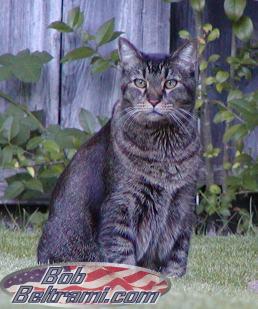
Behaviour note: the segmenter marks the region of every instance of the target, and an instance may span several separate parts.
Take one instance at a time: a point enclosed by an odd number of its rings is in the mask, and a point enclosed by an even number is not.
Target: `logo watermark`
[[[1,288],[12,296],[12,303],[19,304],[28,304],[64,305],[74,306],[92,304],[106,305],[111,304],[155,304],[163,294],[169,291],[170,287],[170,281],[159,273],[143,268],[129,265],[105,263],[71,263],[67,264],[42,266],[21,270],[5,277],[1,282]]]

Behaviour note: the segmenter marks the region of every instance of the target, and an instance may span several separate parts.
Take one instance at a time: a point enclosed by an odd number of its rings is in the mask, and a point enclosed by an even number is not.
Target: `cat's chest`
[[[164,188],[164,191],[162,192],[163,198],[172,193],[176,189],[184,185],[188,176],[188,168],[183,165],[184,164],[179,165],[175,163],[169,158],[165,158],[162,160],[156,161],[144,162],[140,160],[133,162],[133,164],[128,164],[125,168],[124,166],[119,170],[121,171],[119,177],[122,182],[127,184],[132,181],[137,183],[139,179],[144,179],[144,183],[151,183],[158,188],[160,186]]]
[[[162,229],[168,215],[170,203],[171,203],[171,193],[164,188],[158,185],[151,183],[144,183],[144,185],[140,186],[133,195],[132,194],[134,207],[132,218],[135,231],[136,241],[136,254],[139,260],[147,250],[151,247],[155,247],[155,244]]]

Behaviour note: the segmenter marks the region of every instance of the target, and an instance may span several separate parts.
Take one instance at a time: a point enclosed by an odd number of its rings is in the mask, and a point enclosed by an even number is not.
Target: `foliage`
[[[58,177],[81,144],[85,142],[96,130],[99,126],[103,124],[103,118],[95,117],[88,111],[81,109],[80,116],[80,122],[85,131],[73,128],[62,128],[58,125],[51,125],[45,129],[38,118],[34,119],[18,106],[11,104],[4,114],[0,114],[0,165],[4,168],[13,169],[17,171],[16,175],[7,178],[8,186],[5,192],[5,199],[27,199],[44,197],[50,193],[52,188]],[[36,118],[38,114],[32,113]],[[28,107],[22,106],[25,110]]]
[[[23,82],[30,83],[36,82],[39,78],[43,65],[49,62],[53,57],[48,53],[46,51],[42,52],[37,51],[32,53],[27,49],[20,52],[16,55],[10,54],[4,54],[0,56],[0,81],[6,80],[10,79],[14,77]]]
[[[200,202],[197,208],[197,212],[203,219],[203,224],[207,225],[208,220],[215,215],[220,218],[223,229],[227,226],[237,212],[239,216],[238,233],[249,231],[255,232],[257,228],[249,228],[253,218],[253,208],[248,212],[244,209],[234,208],[232,203],[239,195],[258,191],[258,158],[254,159],[250,151],[245,146],[245,140],[258,126],[258,89],[250,94],[241,92],[243,81],[252,79],[252,70],[257,67],[258,45],[251,40],[253,32],[253,24],[251,18],[244,15],[247,0],[224,0],[224,12],[232,24],[232,31],[231,54],[226,58],[227,70],[220,68],[222,60],[219,55],[215,54],[208,56],[206,51],[209,43],[220,38],[220,30],[213,27],[210,23],[204,24],[203,19],[206,4],[204,0],[191,0],[190,4],[194,12],[196,33],[199,43],[199,57],[200,61],[199,70],[199,83],[195,107],[200,117],[201,125],[202,144],[203,144],[206,175],[205,184],[206,190],[200,189]],[[214,147],[212,141],[210,116],[210,110],[213,105],[217,105],[217,112],[213,119],[214,124],[224,124],[225,131],[222,142],[223,149]],[[221,153],[223,157],[223,167],[224,171],[222,181],[216,184],[214,170],[213,159],[219,156]],[[181,39],[191,39],[191,35],[185,28],[178,32]],[[225,100],[215,100],[210,98],[210,88],[217,92],[219,97],[226,97]],[[179,1],[164,1],[170,3]]]
[[[115,26],[115,19],[113,18],[109,20],[104,23],[99,27],[94,35],[84,30],[83,31],[84,14],[79,7],[74,7],[68,14],[67,21],[66,23],[58,21],[56,21],[50,24],[49,27],[58,31],[62,33],[71,33],[75,34],[80,37],[81,41],[81,46],[70,51],[61,59],[62,63],[73,61],[75,60],[89,58],[90,62],[91,69],[93,73],[99,73],[105,71],[111,67],[116,67],[118,60],[118,55],[117,50],[113,50],[105,57],[100,53],[99,49],[104,45],[117,39],[123,32],[117,31],[114,30]]]
[[[221,57],[216,54],[207,56],[206,50],[209,43],[219,38],[220,31],[209,24],[203,24],[202,17],[205,7],[205,1],[189,1],[195,14],[195,20],[199,44],[200,66],[200,78],[196,103],[196,107],[201,118],[202,127],[206,132],[202,132],[204,152],[204,156],[206,163],[206,173],[212,173],[206,176],[206,191],[200,190],[201,201],[197,208],[197,213],[203,216],[205,223],[213,215],[219,216],[223,227],[228,224],[237,211],[240,216],[238,232],[246,232],[253,212],[248,213],[245,209],[232,209],[232,203],[239,193],[258,192],[258,158],[254,159],[248,149],[245,148],[245,140],[258,126],[258,89],[251,93],[245,93],[241,90],[243,81],[252,79],[252,70],[257,67],[258,45],[250,41],[253,31],[253,24],[250,18],[244,15],[246,0],[224,0],[224,7],[225,13],[232,23],[232,35],[231,52],[226,61],[227,69],[221,69],[218,61]],[[223,149],[215,148],[212,143],[210,118],[203,119],[202,117],[215,104],[218,110],[213,119],[214,124],[224,123],[225,130],[223,138]],[[214,183],[215,179],[212,159],[218,156],[221,152],[223,156],[223,178],[221,183]],[[218,93],[220,98],[226,97],[225,101],[209,99],[210,87]],[[178,32],[181,38],[191,38],[190,33],[185,29]],[[243,42],[239,45],[237,39]],[[220,63],[225,60],[221,58]]]

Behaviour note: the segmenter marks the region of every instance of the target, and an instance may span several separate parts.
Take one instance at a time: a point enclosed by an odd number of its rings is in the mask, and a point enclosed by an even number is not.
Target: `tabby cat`
[[[81,147],[59,179],[52,195],[49,218],[45,225],[38,249],[38,262],[43,263],[50,263],[70,261],[97,261],[130,264],[149,268],[171,276],[182,276],[186,271],[188,251],[194,220],[196,182],[200,165],[200,146],[194,114],[195,90],[196,42],[187,42],[172,55],[146,54],[136,49],[128,40],[121,38],[119,42],[119,50],[122,72],[121,83],[122,97],[114,106],[111,119],[100,131]]]

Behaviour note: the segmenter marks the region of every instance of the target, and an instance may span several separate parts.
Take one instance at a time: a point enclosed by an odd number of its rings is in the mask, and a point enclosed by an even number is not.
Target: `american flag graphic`
[[[67,265],[62,264],[50,266],[63,266],[63,272],[75,273],[79,266],[82,267],[82,272],[87,274],[84,280],[81,284],[52,284],[53,288],[59,291],[104,291],[105,288],[109,287],[110,289],[108,295],[112,295],[116,291],[144,291],[159,292],[161,296],[166,293],[170,288],[170,282],[168,278],[161,277],[161,274],[152,271],[144,268],[125,265],[106,263],[82,263],[72,264]],[[32,286],[34,287],[34,291],[43,292],[47,290],[47,285],[41,283],[47,271],[49,266],[40,266],[29,269],[25,269],[9,275],[2,280],[1,287],[6,291],[13,295],[16,293],[21,285]]]

